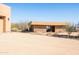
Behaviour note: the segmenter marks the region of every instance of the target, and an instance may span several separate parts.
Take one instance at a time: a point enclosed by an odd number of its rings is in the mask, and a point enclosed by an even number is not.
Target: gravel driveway
[[[36,35],[28,33],[22,33],[13,32],[9,33],[0,33],[0,54],[43,54],[41,55],[45,54],[43,55],[48,54],[52,54],[50,55],[55,54],[79,54],[79,40],[65,39],[63,38],[51,37],[40,35]]]

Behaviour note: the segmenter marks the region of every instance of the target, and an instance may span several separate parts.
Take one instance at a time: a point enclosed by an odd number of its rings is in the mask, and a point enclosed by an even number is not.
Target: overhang
[[[64,26],[68,25],[64,22],[32,22],[31,26],[32,25],[41,25],[44,26],[42,25],[49,26]]]

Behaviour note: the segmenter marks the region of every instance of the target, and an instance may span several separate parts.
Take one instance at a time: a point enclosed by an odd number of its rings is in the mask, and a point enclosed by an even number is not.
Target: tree
[[[14,30],[17,29],[18,30],[26,32],[24,31],[30,31],[32,21],[26,22],[27,21],[23,22],[17,23],[12,23],[11,27],[13,31]]]
[[[28,21],[30,22],[22,22],[18,24],[20,30],[25,31],[23,32],[27,31],[30,31],[32,21]]]
[[[12,23],[11,26],[11,30],[14,31],[18,31],[18,24],[16,23]]]
[[[27,23],[28,27],[28,30],[30,30],[32,21],[31,21]]]
[[[79,33],[79,21],[76,25],[76,29]]]
[[[77,27],[79,28],[79,23],[78,21]]]
[[[71,33],[76,31],[76,27],[74,25],[68,24],[67,23],[66,30],[68,33],[68,37],[70,37]]]
[[[17,24],[19,25],[18,26],[19,30],[23,31],[27,29],[28,29],[28,27],[27,22],[21,22]]]

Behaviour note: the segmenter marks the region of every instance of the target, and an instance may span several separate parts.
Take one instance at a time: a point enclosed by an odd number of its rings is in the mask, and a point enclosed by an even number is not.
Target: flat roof
[[[32,22],[32,25],[42,25],[53,26],[53,25],[56,26],[61,26],[62,25],[63,26],[68,25],[64,22]]]

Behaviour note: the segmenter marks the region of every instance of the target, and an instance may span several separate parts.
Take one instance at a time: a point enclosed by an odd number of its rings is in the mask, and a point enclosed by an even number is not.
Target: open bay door
[[[1,16],[0,17],[0,32],[4,32],[4,28],[5,30],[4,26],[5,27],[4,22],[5,17]]]

